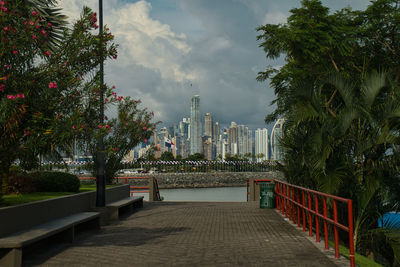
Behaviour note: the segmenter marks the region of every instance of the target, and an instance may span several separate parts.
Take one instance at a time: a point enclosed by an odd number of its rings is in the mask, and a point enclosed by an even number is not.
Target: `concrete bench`
[[[135,208],[139,208],[143,207],[143,196],[139,196],[137,197],[128,197],[115,202],[110,203],[106,206],[109,211],[110,216],[109,214],[111,220],[118,220],[123,213],[127,213],[132,212]]]
[[[21,266],[22,262],[23,247],[36,243],[49,237],[57,235],[70,242],[74,240],[76,234],[81,228],[86,227],[100,228],[100,214],[97,212],[81,212],[58,219],[53,220],[36,226],[34,226],[29,229],[17,232],[7,236],[0,238],[0,266]]]

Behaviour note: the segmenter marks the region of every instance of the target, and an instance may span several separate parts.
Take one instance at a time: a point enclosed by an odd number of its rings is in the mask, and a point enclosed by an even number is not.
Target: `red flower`
[[[50,51],[46,51],[45,53],[48,57],[49,55],[50,57],[51,53]]]
[[[19,51],[15,50],[14,49],[13,54],[18,54],[18,52]]]
[[[50,82],[49,84],[49,88],[57,88],[57,83],[55,82]]]
[[[32,39],[36,40],[37,36],[36,38],[36,35],[32,35]]]
[[[114,151],[118,151],[118,148],[116,147],[114,147]]]

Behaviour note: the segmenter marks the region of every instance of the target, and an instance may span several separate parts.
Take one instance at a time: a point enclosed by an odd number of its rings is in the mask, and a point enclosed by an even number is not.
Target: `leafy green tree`
[[[197,161],[206,160],[204,154],[200,153],[194,153],[196,154],[189,155],[186,159],[186,160]]]
[[[4,27],[0,33],[1,40],[0,47],[0,78],[0,140],[0,161],[2,177],[1,181],[2,193],[6,192],[7,188],[8,174],[11,163],[18,159],[22,161],[34,161],[38,154],[50,151],[57,147],[67,150],[81,130],[89,126],[85,121],[85,115],[94,114],[99,100],[95,92],[97,67],[99,60],[97,56],[99,37],[91,32],[96,26],[96,15],[90,9],[85,8],[79,21],[75,23],[71,29],[63,29],[59,46],[50,51],[49,33],[53,30],[53,25],[45,20],[39,10],[32,10],[31,6],[25,5],[25,1],[13,1],[1,4],[0,17],[1,23]],[[113,36],[105,29],[104,36],[107,57],[116,57],[116,46],[110,42]]]
[[[167,161],[171,161],[175,160],[175,159],[172,152],[166,151],[162,153],[160,159],[160,160]]]
[[[258,38],[268,57],[274,59],[283,54],[286,58],[286,64],[278,70],[270,66],[263,72],[259,73],[258,80],[263,81],[270,79],[271,86],[275,89],[276,98],[273,102],[278,106],[273,114],[267,116],[265,121],[272,121],[279,117],[285,117],[284,133],[281,143],[285,147],[284,166],[279,166],[289,182],[316,189],[332,194],[337,194],[354,199],[355,210],[355,237],[358,250],[362,252],[372,248],[365,242],[367,237],[376,227],[377,218],[388,210],[398,210],[399,194],[393,191],[399,183],[398,162],[400,105],[399,92],[399,44],[395,41],[400,37],[399,8],[397,1],[385,0],[374,1],[365,11],[353,11],[346,8],[333,14],[317,0],[304,0],[301,7],[292,10],[286,24],[276,25],[265,25],[258,28],[261,33]],[[386,70],[378,73],[373,70]]]
[[[122,161],[125,156],[136,146],[141,142],[147,143],[153,132],[152,132],[156,125],[156,123],[151,123],[152,113],[147,111],[147,109],[139,107],[140,101],[131,99],[130,97],[122,97],[113,93],[114,99],[117,99],[118,103],[118,117],[110,120],[104,125],[99,125],[98,129],[88,128],[85,134],[87,139],[84,139],[93,157],[95,163],[93,165],[93,172],[95,175],[98,169],[96,157],[97,155],[97,140],[92,137],[102,133],[104,138],[105,152],[105,173],[107,183],[111,184],[117,171],[123,168]],[[92,119],[94,124],[96,120]]]

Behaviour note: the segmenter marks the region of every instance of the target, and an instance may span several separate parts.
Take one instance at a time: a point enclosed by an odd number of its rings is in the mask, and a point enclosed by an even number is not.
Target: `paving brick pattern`
[[[81,236],[75,243],[54,246],[34,255],[27,257],[24,262],[24,266],[181,266],[332,266],[337,266],[334,262],[317,249],[305,236],[300,233],[273,210],[260,209],[253,203],[162,202],[160,203],[145,203],[144,208],[132,214],[128,217],[112,225],[106,226],[99,231]]]

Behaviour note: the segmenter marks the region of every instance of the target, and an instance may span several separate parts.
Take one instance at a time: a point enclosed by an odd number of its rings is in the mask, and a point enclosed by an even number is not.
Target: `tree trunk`
[[[0,199],[3,195],[7,194],[8,188],[9,171],[11,164],[7,162],[3,162],[1,170],[1,177],[0,184],[1,188]]]

